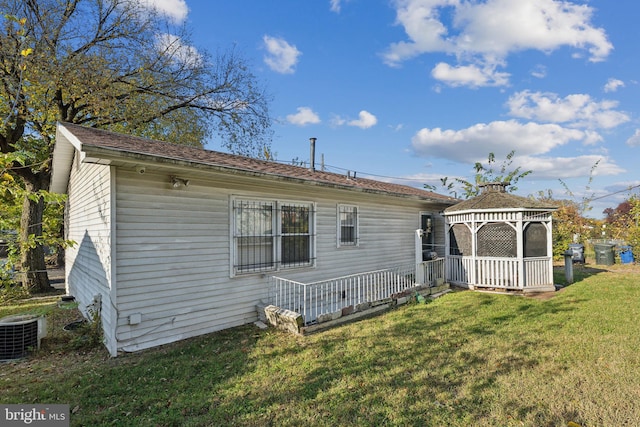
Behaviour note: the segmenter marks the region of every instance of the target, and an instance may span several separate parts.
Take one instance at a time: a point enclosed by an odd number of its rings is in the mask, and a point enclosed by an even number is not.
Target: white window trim
[[[253,275],[285,270],[295,269],[316,268],[317,233],[316,235],[317,207],[315,202],[272,198],[245,196],[241,196],[230,196],[229,209],[229,234],[230,258],[229,262],[230,272],[230,277]],[[275,207],[274,224],[274,233],[272,237],[274,240],[273,251],[273,266],[251,271],[243,271],[235,267],[237,256],[237,247],[234,234],[236,225],[236,220],[235,211],[236,203],[243,201],[266,203],[270,203]],[[285,265],[281,263],[282,233],[281,208],[290,205],[305,205],[310,207],[309,235],[310,239],[310,263],[301,265]]]
[[[338,204],[336,208],[336,248],[351,248],[360,246],[360,235],[359,231],[360,219],[360,209],[357,205],[347,204]],[[356,217],[354,231],[354,235],[355,243],[342,243],[341,234],[342,228],[341,219],[340,215],[344,208],[351,208],[355,209]]]

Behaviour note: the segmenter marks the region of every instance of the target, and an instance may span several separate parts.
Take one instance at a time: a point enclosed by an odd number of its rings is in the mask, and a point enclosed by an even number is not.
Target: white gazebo
[[[527,292],[537,292],[554,291],[552,247],[552,213],[556,208],[535,200],[507,193],[505,189],[510,183],[487,183],[482,186],[482,193],[476,197],[461,202],[444,210],[446,229],[445,241],[446,247],[446,278],[452,284],[473,289],[493,289],[516,290]]]

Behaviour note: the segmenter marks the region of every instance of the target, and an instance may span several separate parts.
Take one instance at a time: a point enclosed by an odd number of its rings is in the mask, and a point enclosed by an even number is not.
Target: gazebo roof
[[[530,198],[519,196],[506,192],[505,189],[510,183],[489,183],[480,185],[483,189],[481,194],[473,198],[461,202],[449,207],[444,210],[444,214],[471,210],[484,211],[490,210],[494,211],[520,209],[524,210],[528,209],[539,210],[555,210],[558,208],[550,204],[541,202]]]

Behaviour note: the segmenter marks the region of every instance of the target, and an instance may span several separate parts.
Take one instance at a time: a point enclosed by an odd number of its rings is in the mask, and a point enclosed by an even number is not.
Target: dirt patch
[[[558,286],[556,291],[552,292],[551,292],[529,293],[524,295],[528,298],[539,300],[548,300],[554,297],[562,292],[567,288],[563,287]]]

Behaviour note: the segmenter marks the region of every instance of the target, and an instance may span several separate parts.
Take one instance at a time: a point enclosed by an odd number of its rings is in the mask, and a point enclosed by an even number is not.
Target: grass
[[[62,334],[51,332],[40,352],[26,360],[3,364],[0,376],[0,403],[67,403],[72,407],[71,425],[238,426],[360,425],[483,426],[567,426],[570,421],[582,426],[633,425],[640,416],[640,286],[634,266],[615,266],[608,271],[577,267],[574,276],[577,282],[550,297],[533,298],[472,292],[454,292],[427,304],[409,304],[384,314],[306,337],[297,337],[272,329],[262,331],[248,325],[146,351],[110,359],[102,349],[74,349]],[[31,308],[47,311],[51,328],[58,328],[72,316],[46,300],[0,308],[0,316]]]

